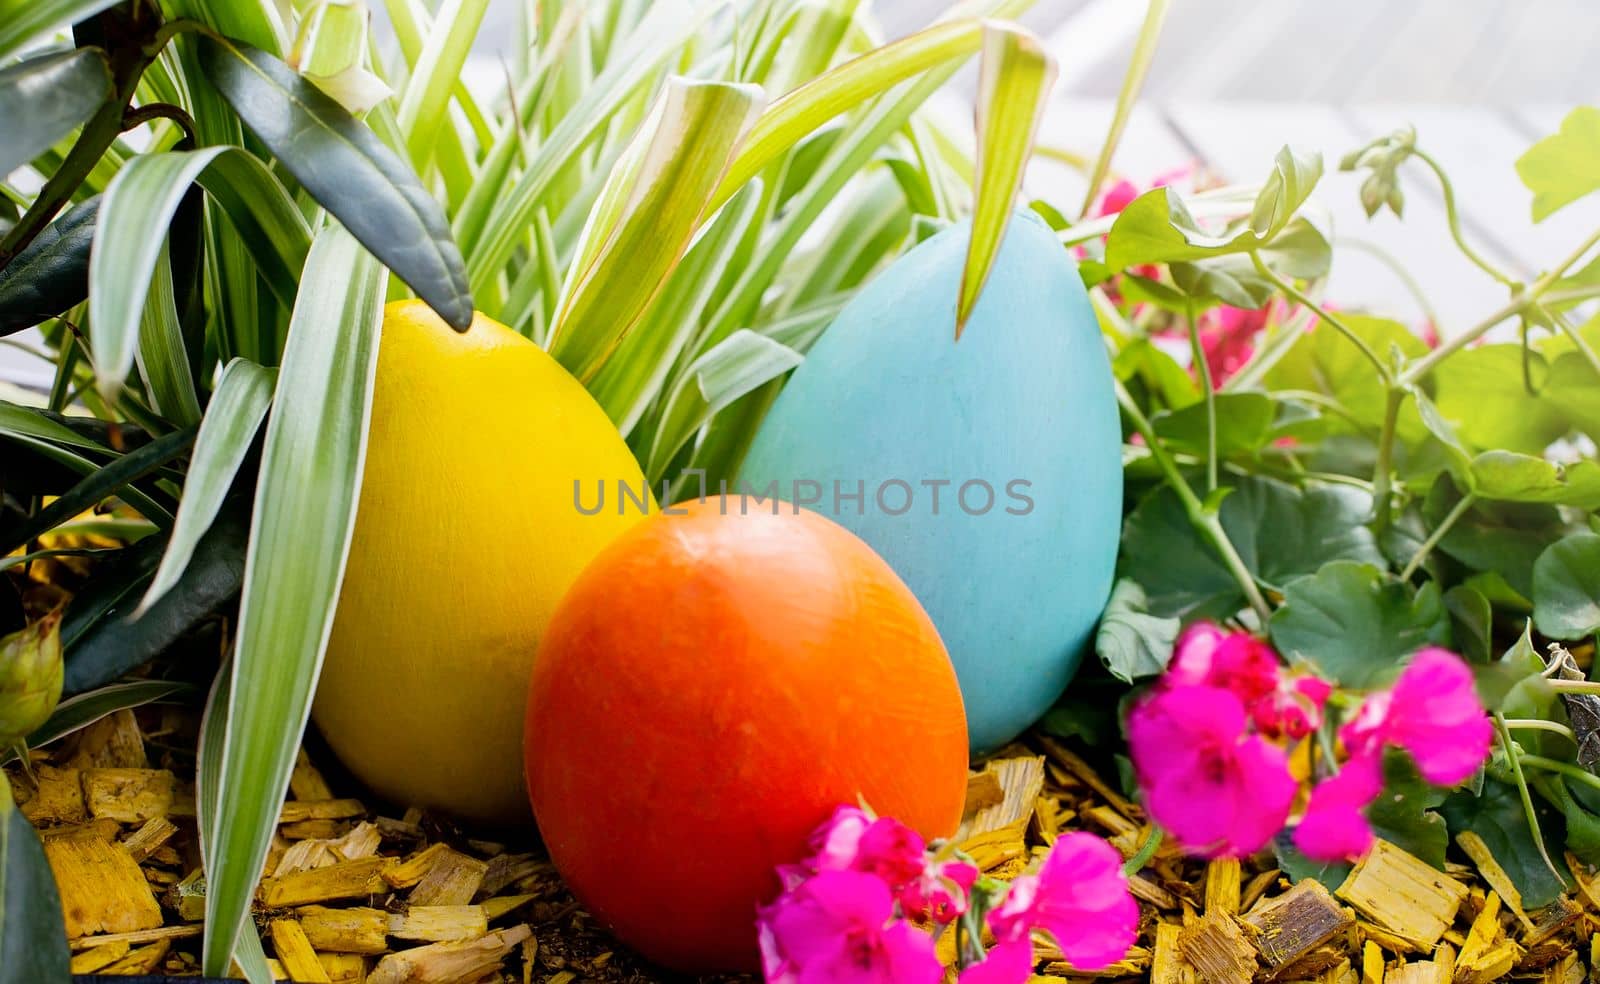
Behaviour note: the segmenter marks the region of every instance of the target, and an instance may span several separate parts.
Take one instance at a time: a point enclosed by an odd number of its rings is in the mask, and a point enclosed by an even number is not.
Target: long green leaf
[[[31,748],[40,747],[79,730],[120,710],[130,709],[153,703],[176,702],[195,693],[193,685],[182,681],[136,680],[112,685],[63,699],[42,726],[26,738],[25,744]],[[0,752],[0,766],[13,759],[14,751]]]
[[[523,239],[554,180],[612,122],[620,108],[650,86],[654,74],[709,16],[711,4],[693,8],[683,2],[659,2],[651,4],[645,19],[612,61],[578,101],[568,107],[560,122],[542,143],[526,170],[509,191],[504,191],[493,209],[481,212],[483,225],[464,224],[460,230],[463,245],[470,253],[469,269],[475,290],[497,278]],[[469,219],[481,213],[467,212]]]
[[[8,553],[83,511],[92,507],[124,487],[148,475],[183,455],[194,440],[194,430],[186,429],[168,434],[98,469],[0,540],[0,556]],[[157,523],[169,522],[171,517],[164,509],[158,515],[145,517]]]
[[[91,349],[100,393],[110,403],[120,390],[137,354],[142,313],[160,257],[166,231],[190,186],[201,180],[203,188],[218,189],[231,221],[246,238],[269,281],[292,297],[293,263],[303,258],[308,237],[303,220],[275,179],[241,149],[218,146],[195,151],[140,155],[120,170],[104,196],[94,234],[89,293]]]
[[[71,978],[62,908],[54,877],[33,828],[16,807],[9,785],[0,773],[0,984],[68,984]]]
[[[204,972],[219,976],[226,973],[269,848],[319,674],[348,553],[360,487],[381,314],[382,269],[343,228],[329,226],[314,241],[292,318],[273,411],[268,423],[252,524],[232,675],[230,700],[213,818],[201,820],[215,825],[208,852],[207,933],[203,947]]]
[[[1153,60],[1164,23],[1170,7],[1170,0],[1149,0],[1149,5],[1124,77],[1107,134],[1092,166],[1084,200],[1079,212],[1080,218],[1087,216],[1098,196],[1138,96]]]
[[[49,31],[82,21],[116,4],[119,0],[0,0],[0,58],[7,56],[29,41]]]
[[[187,428],[200,424],[201,411],[176,305],[170,250],[162,243],[139,326],[137,360],[155,411],[172,424]]]
[[[250,447],[271,402],[277,371],[237,358],[225,366],[199,430],[192,459],[187,470],[182,500],[175,518],[172,534],[156,574],[139,607],[141,613],[151,607],[180,580],[198,543],[215,518]]]
[[[0,270],[0,336],[11,334],[59,315],[80,303],[87,297],[91,246],[102,197],[97,195],[78,204],[52,222],[27,247]]]
[[[117,679],[162,653],[237,596],[243,579],[244,554],[248,536],[246,507],[226,508],[201,539],[177,584],[148,609],[134,610],[160,559],[165,540],[149,536],[128,550],[73,598],[62,627],[67,646],[64,692],[74,694],[91,690]]]
[[[37,56],[0,70],[0,132],[7,136],[0,148],[0,175],[5,175],[42,154],[80,125],[113,93],[110,70],[102,52],[86,48]]]
[[[982,290],[1003,241],[1035,137],[1057,74],[1056,64],[1034,36],[1020,27],[1002,22],[985,23],[977,107],[978,155],[976,164],[972,231],[961,279],[956,322],[956,338],[960,336]]]
[[[413,167],[426,174],[450,102],[453,81],[459,77],[488,5],[488,0],[445,0],[434,19],[434,27],[413,70],[397,114],[398,125],[406,138],[406,145]]]
[[[200,39],[200,62],[208,77],[251,130],[308,192],[376,257],[454,327],[464,331],[471,323],[473,308],[464,264],[443,211],[408,165],[338,103],[273,56],[257,49],[210,37]]]
[[[944,22],[872,51],[835,68],[779,98],[757,120],[713,198],[713,208],[722,203],[742,185],[790,147],[834,117],[880,95],[901,82],[936,67],[961,60],[978,50],[983,38],[983,22],[976,18],[966,18]]]
[[[633,327],[684,253],[732,152],[760,104],[761,90],[753,86],[672,78],[657,110],[654,126],[642,132],[617,167],[590,216],[550,334],[550,352],[581,380],[589,379]]]

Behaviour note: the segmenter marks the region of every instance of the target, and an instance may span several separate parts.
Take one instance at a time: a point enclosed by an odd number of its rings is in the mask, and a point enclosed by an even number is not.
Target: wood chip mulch
[[[1294,886],[1265,858],[1199,862],[1165,844],[1131,881],[1144,913],[1140,941],[1120,964],[1095,974],[1080,973],[1046,951],[1034,982],[1141,980],[1172,984],[1316,981],[1331,984],[1480,984],[1507,978],[1579,984],[1596,964],[1600,880],[1574,861],[1579,885],[1551,906],[1528,912],[1483,843],[1467,833],[1457,845],[1473,863],[1439,871],[1383,841],[1334,893],[1312,880]],[[337,984],[488,982],[631,984],[679,979],[653,968],[612,940],[569,895],[538,846],[485,840],[412,809],[395,818],[375,813],[362,800],[341,795],[302,753],[268,860],[255,911],[255,924],[280,979]],[[62,894],[75,973],[196,975],[204,900],[192,787],[195,720],[184,708],[120,711],[33,756],[31,779],[14,764],[8,771],[22,811],[40,832]],[[959,843],[989,875],[1004,878],[1019,873],[1065,830],[1100,832],[1131,858],[1150,834],[1141,811],[1068,746],[1044,735],[1031,735],[973,771]],[[948,961],[952,933],[939,941]]]

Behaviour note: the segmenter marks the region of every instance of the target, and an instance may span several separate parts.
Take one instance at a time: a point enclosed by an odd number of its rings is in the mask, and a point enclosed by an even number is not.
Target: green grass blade
[[[237,358],[224,368],[198,433],[193,454],[186,475],[182,500],[175,518],[173,530],[161,564],[136,613],[144,612],[177,584],[202,536],[209,530],[251,446],[272,399],[277,371]]]
[[[731,155],[760,105],[761,91],[755,86],[672,78],[654,116],[654,126],[642,131],[615,170],[593,209],[552,326],[549,351],[582,381],[591,378],[640,318],[686,250]]]
[[[0,401],[0,435],[8,435],[35,439],[103,454],[111,454],[110,448],[81,435],[76,431],[33,408]]]
[[[196,692],[192,685],[182,681],[136,680],[112,685],[63,699],[43,725],[27,738],[26,743],[30,748],[40,747],[81,729],[119,710],[130,709],[153,703],[176,703]],[[11,760],[12,755],[0,752],[0,766]]]
[[[42,154],[86,121],[112,93],[110,70],[103,54],[96,49],[80,49],[35,56],[0,71],[0,133],[6,133],[5,143],[0,148],[0,176],[8,174]]]
[[[314,240],[292,317],[273,411],[268,422],[246,564],[231,685],[239,700],[229,700],[220,766],[217,776],[208,863],[207,932],[202,949],[205,973],[224,976],[253,898],[310,709],[345,568],[359,494],[381,315],[383,270],[346,230],[330,225]]]
[[[686,442],[716,413],[757,388],[797,367],[804,359],[799,353],[776,341],[746,329],[739,329],[691,363],[685,382],[671,397],[646,470],[649,475],[661,475]]]
[[[426,173],[433,156],[441,127],[445,121],[454,83],[459,77],[488,5],[488,0],[445,0],[434,19],[433,29],[417,60],[406,88],[397,115],[398,124],[406,139],[406,147],[413,166],[421,173]]]
[[[8,530],[0,540],[0,557],[22,547],[29,541],[97,504],[135,482],[150,475],[185,454],[194,439],[194,430],[186,429],[162,436],[94,471],[17,527]],[[171,522],[171,515],[161,508],[156,514],[144,516],[161,526]]]
[[[482,228],[464,225],[458,231],[469,258],[469,271],[475,291],[499,276],[521,243],[539,207],[550,207],[545,196],[552,183],[610,123],[621,108],[651,86],[657,73],[709,15],[709,4],[694,9],[683,3],[664,2],[652,4],[646,19],[632,34],[617,55],[577,102],[566,108],[561,123],[550,132],[519,179],[486,216]]]
[[[659,301],[651,306],[648,321],[627,337],[590,386],[591,392],[627,437],[659,392],[668,374],[693,335],[701,314],[716,286],[719,274],[732,262],[732,255],[754,219],[762,196],[762,185],[758,178],[745,186],[713,219],[679,265]]]
[[[0,0],[0,58],[5,58],[29,41],[46,32],[79,22],[115,5],[121,0]]]
[[[89,340],[98,391],[108,403],[116,403],[139,347],[141,319],[171,221],[189,187],[212,160],[226,148],[208,148],[202,151],[141,155],[121,169],[102,198],[89,265]]]
[[[206,74],[253,132],[318,202],[450,324],[465,331],[474,313],[464,265],[443,211],[410,168],[369,129],[354,119],[342,106],[277,59],[262,51],[203,36],[200,40],[201,64]]]
[[[956,321],[956,338],[960,336],[976,304],[1001,245],[1011,215],[1035,137],[1057,75],[1057,66],[1035,36],[1018,26],[991,21],[985,25],[976,116],[978,150],[975,177],[972,232],[961,280]]]
[[[1164,22],[1171,5],[1170,0],[1150,0],[1117,100],[1109,128],[1090,173],[1084,200],[1079,210],[1080,219],[1087,216],[1098,196],[1127,123],[1153,60]]]
[[[137,353],[137,361],[154,409],[166,420],[179,427],[190,427],[200,424],[201,410],[178,315],[169,250],[164,242],[160,248],[149,291],[140,320]]]
[[[267,166],[249,152],[231,150],[215,157],[199,175],[198,182],[225,215],[255,263],[261,276],[278,300],[287,307],[292,307],[299,278],[311,242],[311,230],[289,192]]]
[[[757,120],[714,197],[713,206],[719,205],[774,159],[829,120],[911,78],[933,68],[966,58],[979,49],[983,36],[982,21],[972,18],[942,23],[872,51],[835,68],[779,98]]]

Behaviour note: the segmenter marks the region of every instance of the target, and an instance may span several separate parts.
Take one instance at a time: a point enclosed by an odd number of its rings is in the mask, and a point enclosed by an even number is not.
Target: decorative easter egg
[[[779,889],[773,867],[802,860],[810,832],[842,804],[865,803],[931,837],[952,835],[962,813],[966,783],[966,733],[959,686],[934,626],[904,583],[859,538],[815,513],[742,508],[737,496],[676,506],[636,525],[600,554],[572,586],[545,634],[529,688],[526,768],[533,809],[553,862],[578,899],[623,941],[659,963],[685,971],[753,969],[757,963],[756,909]]]
[[[529,816],[521,759],[528,676],[539,641],[559,600],[584,566],[623,529],[642,519],[642,510],[608,499],[596,509],[599,488],[615,496],[621,483],[647,500],[640,469],[611,421],[578,382],[533,342],[479,314],[465,334],[453,331],[421,301],[389,304],[383,320],[359,510],[335,621],[314,705],[313,719],[342,761],[378,793],[400,805],[425,806],[475,820],[513,822]]]
[[[759,430],[741,472],[741,488],[768,489],[829,516],[861,536],[905,579],[937,625],[960,677],[974,752],[994,750],[1036,720],[1060,696],[1079,664],[1110,591],[1122,516],[1121,433],[1110,368],[1097,321],[1072,260],[1045,223],[1025,211],[1014,217],[977,306],[958,341],[954,313],[971,228],[965,222],[929,238],[883,272],[847,305],[791,377]]]

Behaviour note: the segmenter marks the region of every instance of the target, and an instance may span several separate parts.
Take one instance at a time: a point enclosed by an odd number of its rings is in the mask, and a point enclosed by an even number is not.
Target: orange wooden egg
[[[802,859],[810,832],[840,804],[863,801],[880,814],[894,816],[930,838],[952,835],[963,811],[968,737],[957,678],[932,622],[898,576],[864,542],[827,518],[783,504],[775,517],[770,504],[730,497],[685,505],[635,524],[595,558],[564,597],[544,635],[531,679],[525,763],[532,806],[555,865],[578,898],[623,941],[659,963],[687,971],[751,969],[757,965],[755,909],[777,892],[773,866]]]

